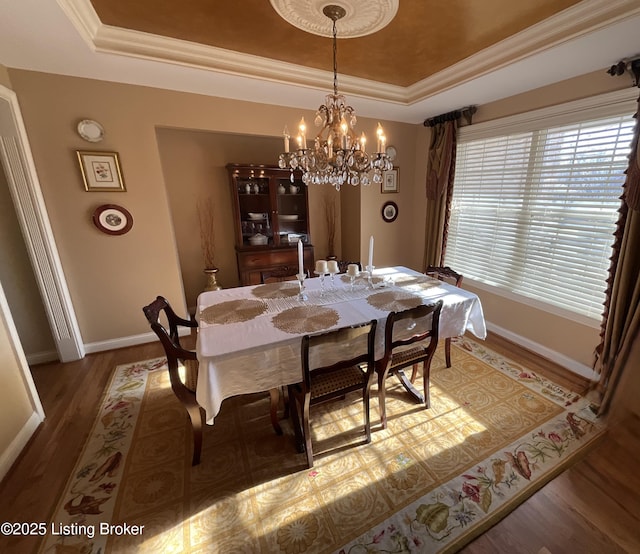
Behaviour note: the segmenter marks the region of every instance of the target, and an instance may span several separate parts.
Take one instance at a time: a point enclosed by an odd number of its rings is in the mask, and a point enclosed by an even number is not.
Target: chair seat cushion
[[[389,366],[390,370],[396,367],[405,367],[414,363],[418,363],[424,359],[425,353],[425,349],[421,347],[416,347],[403,351],[393,353]]]
[[[323,397],[339,391],[352,387],[360,387],[366,378],[366,374],[357,366],[353,366],[341,370],[328,373],[311,374],[312,383],[311,384],[311,399]]]

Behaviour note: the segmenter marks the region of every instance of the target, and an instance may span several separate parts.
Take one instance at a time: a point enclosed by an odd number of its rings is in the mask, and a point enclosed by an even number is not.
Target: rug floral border
[[[119,365],[115,368],[100,405],[100,410],[80,456],[66,485],[60,501],[49,523],[49,531],[38,552],[44,553],[65,551],[78,547],[83,554],[98,554],[104,552],[108,535],[96,532],[101,524],[111,521],[127,455],[133,436],[150,371],[166,367],[166,358],[162,357],[139,362]]]
[[[606,426],[595,418],[588,401],[575,393],[567,390],[473,341],[462,338],[455,341],[457,346],[528,387],[544,395],[565,408],[564,412],[484,460],[406,507],[358,538],[335,552],[339,554],[406,553],[431,553],[446,554],[454,552],[487,530],[570,465],[574,459],[584,454],[587,446],[602,436]]]

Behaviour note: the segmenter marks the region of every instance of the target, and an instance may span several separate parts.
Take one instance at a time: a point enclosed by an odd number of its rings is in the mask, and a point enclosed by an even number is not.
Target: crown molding
[[[598,31],[629,17],[640,15],[640,6],[637,0],[585,0],[576,5],[415,84],[405,87],[344,75],[340,76],[340,90],[345,94],[408,106],[482,76],[579,37]],[[158,62],[170,63],[197,69],[322,90],[327,90],[332,81],[332,73],[285,62],[200,44],[102,24],[89,0],[56,0],[89,47],[96,52],[126,56]]]

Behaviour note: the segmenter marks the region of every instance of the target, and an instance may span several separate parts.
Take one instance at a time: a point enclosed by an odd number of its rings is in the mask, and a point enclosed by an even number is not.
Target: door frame
[[[85,349],[50,223],[17,97],[14,91],[0,85],[0,161],[3,166],[21,230],[44,306],[60,361],[65,362],[81,359],[85,356]]]

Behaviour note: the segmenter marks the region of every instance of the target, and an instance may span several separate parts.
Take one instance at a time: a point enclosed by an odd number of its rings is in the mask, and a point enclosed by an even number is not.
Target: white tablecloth
[[[224,399],[240,394],[259,392],[301,381],[300,349],[302,333],[286,332],[274,326],[273,319],[280,312],[296,306],[319,306],[333,310],[338,313],[338,322],[328,329],[363,323],[374,319],[378,321],[376,336],[376,360],[382,357],[384,346],[384,323],[389,312],[375,307],[366,300],[370,295],[384,291],[403,291],[419,296],[424,304],[443,299],[443,305],[440,323],[440,339],[464,334],[468,330],[481,339],[486,338],[486,328],[481,303],[475,294],[444,283],[411,284],[411,277],[424,278],[424,274],[399,266],[375,271],[375,276],[387,277],[386,287],[369,291],[362,283],[351,293],[349,284],[336,275],[334,292],[329,290],[329,278],[325,278],[325,294],[321,295],[320,278],[308,279],[305,284],[308,300],[303,302],[294,297],[271,299],[261,298],[263,313],[249,320],[222,324],[209,322],[203,316],[208,308],[225,302],[243,300],[259,300],[253,293],[255,285],[202,293],[198,298],[196,317],[199,322],[196,350],[200,365],[196,394],[198,402],[205,409],[207,423],[212,425]]]

